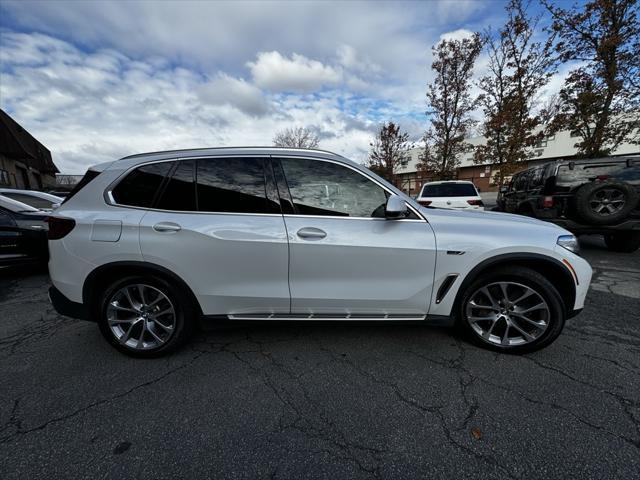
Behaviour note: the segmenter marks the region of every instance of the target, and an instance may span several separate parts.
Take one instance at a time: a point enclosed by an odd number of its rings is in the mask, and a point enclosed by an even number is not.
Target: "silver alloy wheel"
[[[473,331],[484,341],[491,344],[503,346],[514,346],[528,344],[540,337],[547,329],[551,318],[551,314],[548,304],[540,294],[530,287],[519,283],[504,281],[489,284],[478,289],[470,297],[465,307],[466,318]]]
[[[624,192],[615,188],[604,188],[606,189],[599,190],[593,193],[589,201],[589,206],[594,213],[605,216],[611,215],[618,212],[624,207],[626,202]]]
[[[138,350],[147,350],[156,348],[166,343],[173,334],[176,326],[176,315],[174,306],[167,296],[157,288],[143,284],[133,284],[124,287],[115,292],[108,301],[106,313],[109,327],[116,339],[122,344],[130,348]]]

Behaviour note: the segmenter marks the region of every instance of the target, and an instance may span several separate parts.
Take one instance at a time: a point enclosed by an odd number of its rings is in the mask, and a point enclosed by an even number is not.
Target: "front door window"
[[[361,174],[344,166],[329,162],[306,159],[281,159],[282,165],[293,201],[296,213],[306,215],[353,217],[384,217],[384,210],[387,197],[384,189]]]

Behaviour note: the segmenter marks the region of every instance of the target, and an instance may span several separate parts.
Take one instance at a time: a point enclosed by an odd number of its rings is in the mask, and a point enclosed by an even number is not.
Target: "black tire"
[[[100,331],[109,343],[121,352],[133,357],[144,358],[155,358],[171,353],[184,344],[192,334],[196,326],[197,311],[190,296],[181,286],[172,284],[163,278],[151,275],[127,277],[116,281],[107,287],[97,300],[95,307]],[[174,314],[171,318],[175,318],[172,332],[167,334],[165,330],[153,328],[157,332],[166,335],[165,343],[160,345],[141,349],[131,347],[122,343],[112,329],[107,318],[109,303],[125,286],[144,285],[163,294],[170,303]],[[140,337],[153,339],[149,330],[146,334],[141,332]]]
[[[638,192],[630,184],[610,181],[594,182],[584,185],[577,190],[574,199],[576,212],[580,219],[588,223],[596,225],[610,225],[618,223],[624,220],[634,209],[638,203]],[[598,208],[604,208],[601,213],[596,212]],[[603,201],[608,202],[602,206]],[[615,203],[610,202],[615,199]],[[612,197],[607,199],[608,196]]]
[[[469,285],[458,298],[462,299],[456,307],[456,323],[459,331],[472,342],[484,348],[511,354],[523,354],[539,350],[551,344],[560,334],[564,326],[566,317],[566,309],[559,293],[555,287],[541,274],[525,267],[513,266],[515,267],[504,267],[482,274]],[[548,316],[546,329],[534,341],[518,345],[504,345],[496,344],[484,339],[471,325],[467,318],[466,307],[472,296],[482,288],[499,282],[513,282],[531,289],[544,300],[548,309]],[[518,321],[519,326],[526,325]],[[512,288],[520,288],[516,286]]]
[[[630,253],[634,252],[640,248],[640,232],[630,231],[622,231],[603,235],[604,237],[605,243],[610,250],[617,252]]]

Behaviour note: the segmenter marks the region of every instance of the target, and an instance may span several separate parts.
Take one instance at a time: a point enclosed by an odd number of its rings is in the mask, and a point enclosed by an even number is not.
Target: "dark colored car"
[[[27,263],[44,264],[48,259],[47,230],[47,213],[36,209],[22,203],[3,197],[0,201],[0,267]]]
[[[603,234],[608,247],[613,251],[632,252],[640,248],[640,156],[558,161],[532,167],[514,175],[508,186],[502,187],[497,199],[497,210],[525,215],[553,222],[577,234]]]

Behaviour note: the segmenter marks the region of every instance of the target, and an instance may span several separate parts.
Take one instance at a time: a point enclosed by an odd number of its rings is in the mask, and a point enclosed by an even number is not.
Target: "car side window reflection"
[[[386,192],[379,186],[364,176],[344,166],[329,162],[307,159],[281,159],[282,165],[297,214],[311,215],[361,217],[383,217],[387,198]]]

